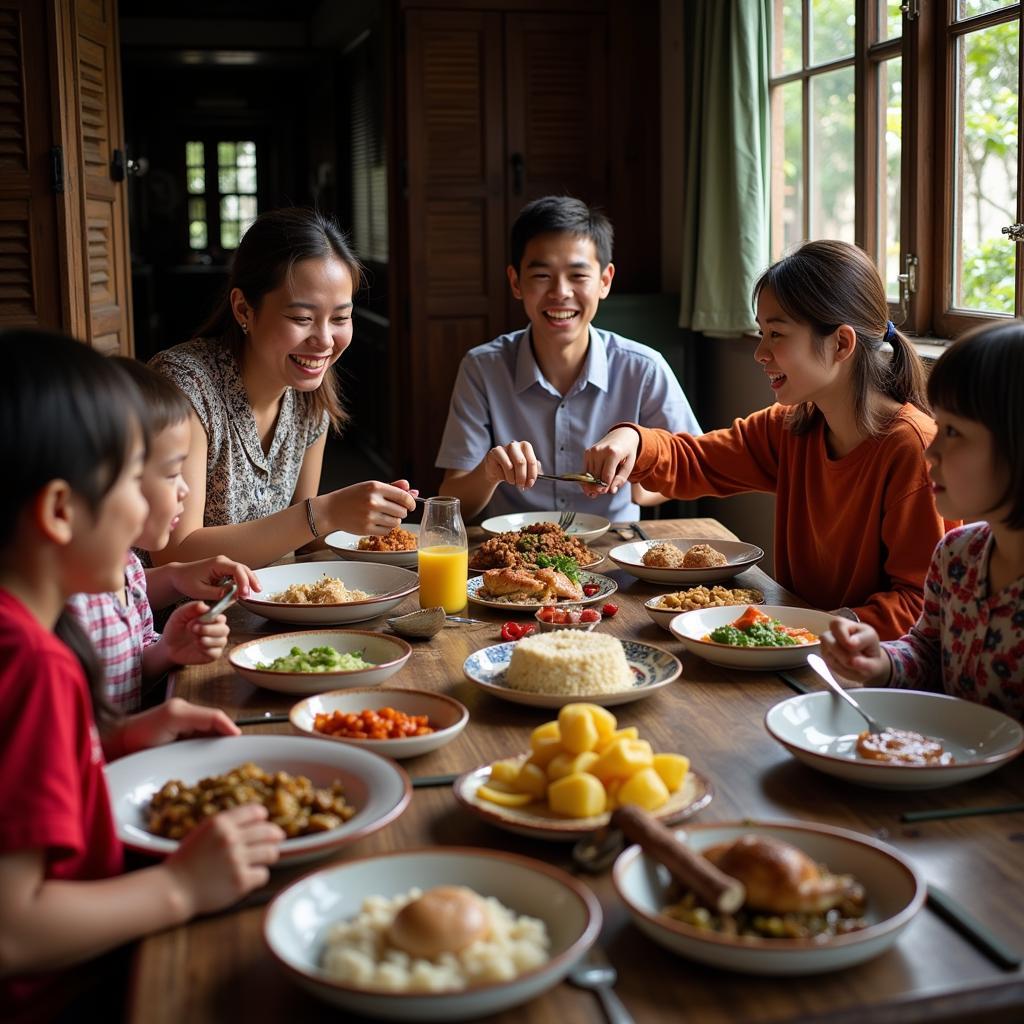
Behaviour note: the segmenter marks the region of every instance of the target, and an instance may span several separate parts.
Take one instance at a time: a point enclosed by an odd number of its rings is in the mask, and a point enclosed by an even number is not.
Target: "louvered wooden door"
[[[105,353],[132,353],[130,260],[125,175],[116,0],[65,0],[69,17],[66,36],[69,46],[65,67],[71,70],[68,93],[68,122],[73,128],[68,154],[79,186],[75,197],[77,236],[72,246],[73,266],[77,263],[84,302],[74,325],[74,333]]]
[[[608,190],[608,118],[606,76],[607,20],[602,13],[535,15],[511,12],[409,10],[405,15],[406,59],[407,245],[408,338],[400,338],[398,356],[408,368],[403,383],[398,463],[422,489],[441,477],[433,467],[458,366],[466,350],[526,324],[520,305],[511,299],[505,273],[509,227],[525,201],[547,193],[568,193],[604,205]]]
[[[52,149],[59,141],[53,125],[51,81],[47,71],[51,64],[47,34],[45,5],[36,0],[0,0],[0,325],[33,327],[58,330],[65,326],[66,314],[62,300],[56,202],[52,187]]]

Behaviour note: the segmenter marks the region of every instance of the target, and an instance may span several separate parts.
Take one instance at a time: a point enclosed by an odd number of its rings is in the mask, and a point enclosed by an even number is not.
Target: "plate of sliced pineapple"
[[[636,727],[618,728],[616,717],[606,708],[592,704],[565,704],[556,719],[539,726],[530,734],[529,750],[465,772],[452,785],[457,800],[465,809],[495,826],[533,838],[574,841],[608,824],[611,811],[625,803],[640,806],[668,825],[690,818],[712,801],[713,789],[709,780],[691,768],[687,756],[676,752],[654,753],[649,742],[640,738]]]

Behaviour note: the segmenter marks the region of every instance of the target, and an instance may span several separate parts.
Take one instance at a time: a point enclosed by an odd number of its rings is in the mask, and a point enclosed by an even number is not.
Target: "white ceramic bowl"
[[[225,772],[249,761],[268,771],[282,770],[309,778],[317,786],[326,786],[339,779],[343,782],[346,800],[358,810],[352,818],[336,829],[283,841],[278,865],[291,865],[324,857],[384,827],[403,812],[411,797],[411,784],[405,772],[394,762],[347,744],[331,744],[305,737],[270,735],[246,735],[181,741],[140,751],[105,765],[105,772],[118,836],[128,848],[154,856],[165,856],[177,850],[179,842],[155,835],[145,829],[145,813],[152,797],[168,780],[178,779],[190,786],[204,778]]]
[[[552,522],[557,524],[562,513],[558,511],[541,511],[537,512],[512,513],[488,518],[481,523],[482,530],[492,535],[521,529],[526,526],[543,522]],[[569,536],[577,537],[585,543],[592,541],[604,534],[610,528],[610,521],[602,516],[590,513],[577,512],[574,520],[567,532]]]
[[[671,632],[670,624],[673,618],[683,613],[677,609],[659,607],[659,603],[665,595],[658,595],[645,601],[644,608],[648,615],[654,623],[668,632]],[[763,605],[763,597],[762,601],[746,602],[728,607],[738,608],[737,616],[750,604]]]
[[[1024,727],[1010,717],[987,706],[944,695],[901,689],[856,689],[854,698],[883,725],[915,731],[940,741],[954,759],[954,764],[933,766],[888,764],[857,758],[855,751],[857,735],[867,728],[865,721],[847,704],[828,691],[795,696],[777,704],[765,714],[765,728],[799,760],[813,768],[851,782],[877,788],[903,790],[939,788],[977,778],[1002,766],[1024,752]]]
[[[689,651],[716,665],[747,670],[773,670],[795,668],[806,665],[807,654],[820,651],[820,642],[780,647],[735,647],[700,639],[720,626],[733,622],[743,614],[746,606],[725,606],[680,613],[670,620],[670,630]],[[786,626],[806,628],[819,637],[829,626],[833,616],[826,612],[786,606],[758,605],[760,611]]]
[[[358,546],[363,535],[356,535],[341,531],[334,531],[325,537],[325,544],[340,557],[346,560],[377,563],[415,569],[418,564],[418,549],[406,551],[384,551],[360,550]],[[401,528],[417,536],[419,532],[419,524],[407,524],[403,522]]]
[[[529,706],[556,709],[570,703],[584,701],[608,707],[627,703],[648,697],[675,681],[682,673],[682,664],[673,654],[657,646],[628,640],[622,641],[627,663],[633,675],[633,685],[628,689],[611,693],[572,694],[540,693],[516,689],[508,685],[505,678],[516,640],[483,648],[468,656],[463,666],[465,676],[483,691],[510,702]]]
[[[581,632],[589,632],[595,629],[602,621],[601,612],[597,612],[598,618],[594,621],[585,621],[564,623],[550,622],[543,620],[540,616],[545,609],[541,608],[535,613],[534,617],[540,632],[552,632],[560,630],[571,630]],[[576,606],[551,606],[563,610],[571,610]],[[583,609],[576,607],[575,611],[582,611]]]
[[[450,742],[463,731],[469,719],[469,712],[460,702],[446,695],[422,690],[394,688],[362,688],[320,694],[305,699],[292,707],[289,717],[293,727],[302,732],[318,738],[362,747],[382,755],[396,759],[410,758],[436,750]],[[315,714],[332,712],[357,713],[368,708],[376,711],[386,706],[411,715],[427,715],[434,732],[427,735],[385,740],[359,739],[322,734],[314,729]]]
[[[458,802],[470,813],[495,826],[510,832],[532,838],[556,841],[577,841],[608,825],[611,815],[607,812],[589,818],[575,819],[562,817],[552,812],[544,801],[535,801],[521,808],[503,807],[480,796],[477,791],[490,780],[490,765],[484,765],[459,777],[453,785],[453,792]],[[691,817],[708,805],[713,798],[713,786],[702,774],[691,769],[687,773],[679,790],[671,794],[668,802],[653,812],[653,816],[665,824],[677,823]]]
[[[296,695],[305,695],[346,687],[374,686],[398,672],[405,664],[412,652],[411,645],[396,636],[368,631],[339,630],[283,633],[251,640],[234,647],[229,654],[229,661],[236,672],[255,685],[279,692]],[[343,654],[361,652],[364,660],[373,663],[371,668],[317,672],[299,672],[259,669],[255,665],[272,663],[276,658],[288,655],[294,646],[306,651],[323,646],[331,647]]]
[[[274,566],[255,571],[263,591],[238,602],[249,610],[271,620],[308,626],[345,624],[365,621],[390,612],[406,597],[416,591],[419,583],[417,574],[404,568],[371,562],[317,561]],[[325,575],[342,580],[346,587],[374,595],[366,600],[334,604],[294,604],[271,601],[271,597],[284,591],[292,584],[312,584]]]
[[[764,551],[755,545],[744,542],[701,538],[681,539],[673,538],[663,540],[635,541],[616,546],[609,553],[609,557],[621,568],[640,579],[660,585],[697,584],[729,578],[754,565],[764,557]],[[658,544],[671,544],[685,551],[696,544],[707,544],[721,552],[729,560],[726,565],[713,568],[663,568],[643,565],[643,556],[647,550]]]
[[[640,846],[632,846],[620,855],[613,869],[613,883],[636,925],[655,942],[686,958],[719,968],[756,974],[782,976],[821,973],[851,966],[879,955],[895,943],[925,902],[926,884],[909,861],[893,848],[854,832],[817,824],[760,822],[735,822],[688,826],[675,834],[698,850],[752,833],[769,836],[800,848],[816,862],[827,866],[832,873],[852,875],[865,886],[868,902],[865,915],[869,926],[860,931],[824,939],[768,939],[731,937],[696,928],[661,913],[669,898],[671,879],[667,870],[642,853]]]
[[[401,851],[328,866],[293,883],[274,899],[264,919],[264,938],[273,957],[301,987],[348,1012],[389,1020],[451,1022],[494,1014],[533,999],[557,984],[591,947],[600,932],[602,915],[599,903],[588,887],[550,865],[509,853],[454,847]],[[466,886],[482,895],[494,897],[511,910],[544,920],[550,939],[550,959],[545,965],[507,982],[487,984],[456,992],[403,994],[369,990],[333,981],[319,965],[327,933],[336,923],[356,916],[366,895],[394,896],[416,887],[423,889],[452,884]]]

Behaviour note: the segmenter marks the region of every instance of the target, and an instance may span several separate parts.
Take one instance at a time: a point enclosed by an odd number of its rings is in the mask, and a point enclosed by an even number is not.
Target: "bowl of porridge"
[[[600,932],[602,917],[599,902],[588,888],[564,872],[539,861],[500,851],[453,847],[400,851],[332,865],[294,882],[274,899],[264,920],[264,936],[273,958],[297,983],[315,995],[347,1011],[392,1021],[458,1021],[496,1013],[526,1002],[557,984],[591,947]]]

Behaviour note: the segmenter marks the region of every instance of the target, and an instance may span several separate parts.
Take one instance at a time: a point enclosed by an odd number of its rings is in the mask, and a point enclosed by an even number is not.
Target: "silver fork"
[[[567,532],[576,519],[576,510],[565,510],[560,514],[558,522],[559,527],[564,531]]]
[[[612,988],[617,980],[617,971],[608,961],[602,950],[594,946],[585,960],[578,963],[568,974],[569,981],[579,987],[594,991],[601,1003],[610,1024],[634,1024],[634,1020]]]

